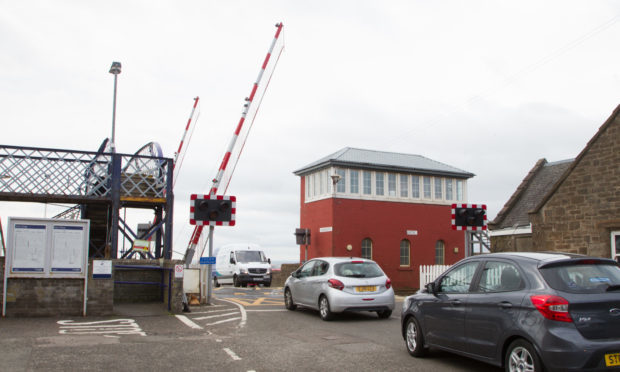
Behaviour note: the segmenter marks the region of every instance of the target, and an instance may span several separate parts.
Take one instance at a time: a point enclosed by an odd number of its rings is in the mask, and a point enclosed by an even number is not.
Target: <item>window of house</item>
[[[318,194],[318,189],[319,191],[318,184],[318,177],[316,173],[312,175],[313,183],[313,196],[317,196]]]
[[[414,175],[411,179],[412,181],[412,197],[415,198],[419,198],[420,196],[420,181],[419,176]]]
[[[362,240],[361,249],[361,257],[367,259],[372,259],[372,242],[370,238],[366,238]]]
[[[306,197],[307,199],[311,197],[311,189],[310,176],[305,176],[305,184],[306,188],[305,193],[306,191]]]
[[[359,171],[357,170],[350,170],[350,193],[355,194],[359,193]]]
[[[457,180],[456,183],[457,188],[456,193],[457,193],[456,198],[456,200],[461,201],[463,201],[464,200],[463,195],[463,181],[461,180]]]
[[[322,170],[319,174],[319,182],[320,186],[319,193],[321,195],[325,194],[325,184],[326,186],[325,179],[325,172],[323,171]]]
[[[443,179],[435,176],[434,181],[434,198],[440,200],[444,199],[443,198]]]
[[[447,179],[445,180],[446,194],[446,200],[453,200],[453,179]]]
[[[405,239],[402,239],[400,245],[400,266],[410,266],[410,244],[409,240]]]
[[[376,195],[384,195],[384,173],[381,173],[377,172],[376,175]]]
[[[439,240],[436,242],[435,251],[435,264],[438,265],[444,265],[444,261],[445,245],[443,241]]]
[[[427,199],[431,199],[431,177],[428,176],[424,176],[423,179],[423,186],[424,198]]]
[[[409,176],[407,175],[401,174],[400,177],[400,196],[405,198],[408,197],[409,183]]]
[[[391,196],[396,196],[396,185],[397,179],[396,174],[392,173],[388,173],[388,195]]]
[[[366,195],[371,195],[372,193],[372,173],[368,171],[363,171],[363,193]]]
[[[345,193],[346,191],[346,173],[345,169],[336,169],[336,174],[340,176],[340,178],[337,184],[336,192],[340,193]]]

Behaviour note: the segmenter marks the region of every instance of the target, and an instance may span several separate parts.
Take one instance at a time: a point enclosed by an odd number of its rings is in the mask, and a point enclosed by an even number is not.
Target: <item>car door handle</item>
[[[513,307],[512,303],[508,302],[501,302],[497,305],[500,307],[504,309],[509,309]]]
[[[457,299],[453,300],[450,301],[450,302],[452,306],[459,306],[461,305],[461,301]]]

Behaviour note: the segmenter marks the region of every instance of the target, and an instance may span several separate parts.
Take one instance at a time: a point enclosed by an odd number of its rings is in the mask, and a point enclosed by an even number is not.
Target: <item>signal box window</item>
[[[371,239],[367,238],[366,238],[362,241],[361,250],[361,257],[367,259],[372,259],[372,243]]]
[[[445,246],[443,241],[440,240],[436,242],[435,251],[435,264],[438,265],[443,265],[444,263],[444,256]]]
[[[409,240],[405,239],[402,239],[400,245],[400,266],[410,266],[410,244]]]

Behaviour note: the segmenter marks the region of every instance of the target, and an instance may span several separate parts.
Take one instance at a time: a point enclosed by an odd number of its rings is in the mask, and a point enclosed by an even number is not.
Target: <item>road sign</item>
[[[200,264],[203,265],[212,265],[216,264],[216,257],[201,257],[200,260]]]

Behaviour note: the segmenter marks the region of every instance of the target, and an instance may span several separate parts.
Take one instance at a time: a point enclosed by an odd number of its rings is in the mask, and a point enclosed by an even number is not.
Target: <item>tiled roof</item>
[[[573,159],[549,163],[544,159],[540,159],[524,179],[517,189],[494,220],[490,224],[491,230],[523,226],[528,226],[530,223],[528,213],[534,209],[570,167],[573,162]]]
[[[301,175],[330,166],[339,166],[366,169],[393,171],[427,174],[450,176],[461,178],[472,178],[474,174],[440,162],[418,155],[387,152],[353,148],[347,147],[303,167],[295,171],[294,174]]]

